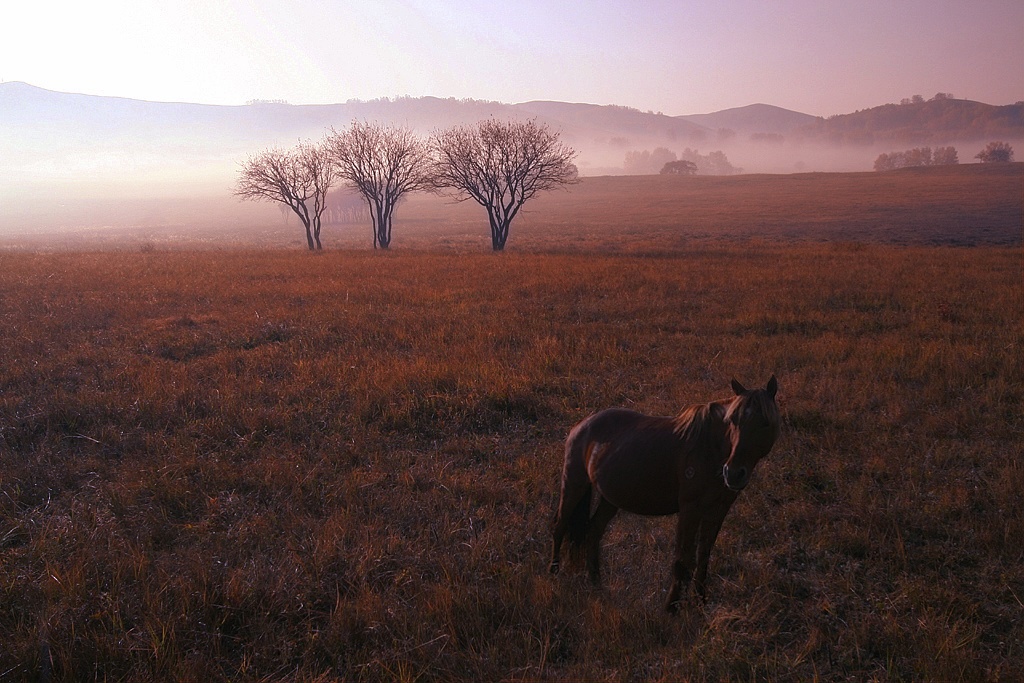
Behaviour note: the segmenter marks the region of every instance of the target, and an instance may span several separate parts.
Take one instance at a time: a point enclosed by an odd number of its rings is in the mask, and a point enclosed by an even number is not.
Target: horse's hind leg
[[[599,497],[599,503],[590,521],[586,538],[587,564],[588,571],[591,582],[596,586],[600,586],[600,543],[605,529],[619,509],[603,497]]]

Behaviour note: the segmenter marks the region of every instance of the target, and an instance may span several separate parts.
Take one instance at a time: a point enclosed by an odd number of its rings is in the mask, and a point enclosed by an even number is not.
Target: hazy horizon
[[[290,146],[299,138],[319,138],[331,126],[345,126],[349,120],[370,117],[410,124],[420,133],[489,116],[538,118],[563,132],[563,139],[581,153],[575,160],[582,176],[658,173],[666,152],[676,159],[695,149],[709,162],[711,152],[725,152],[728,168],[706,168],[701,173],[778,173],[846,171],[870,171],[876,155],[918,145],[893,142],[839,145],[789,132],[814,117],[755,109],[722,119],[698,117],[702,123],[619,108],[577,106],[554,102],[522,107],[474,102],[408,100],[308,107],[231,107],[143,102],[106,97],[69,95],[2,83],[0,146],[5,163],[0,168],[0,231],[8,234],[130,228],[143,235],[154,229],[161,232],[255,224],[277,224],[281,216],[275,206],[240,203],[233,193],[240,162],[267,146]],[[941,144],[956,144],[962,163],[974,163],[973,155],[984,145],[975,138],[962,144],[945,137]],[[782,132],[785,142],[757,142],[755,134]],[[630,166],[628,156],[641,151],[651,153],[650,162]],[[1009,142],[1024,150],[1024,136],[1016,135]],[[719,133],[735,125],[740,129],[725,137]]]
[[[508,103],[545,102],[614,105],[675,116],[702,115],[762,103],[813,116],[845,114],[918,95],[929,98],[940,92],[997,106],[1024,100],[1023,2],[991,0],[970,5],[955,2],[799,0],[770,4],[741,0],[714,3],[608,0],[549,3],[527,0],[513,6],[458,0],[352,0],[326,7],[314,0],[281,3],[270,0],[100,0],[87,4],[58,0],[42,4],[16,4],[4,12],[10,35],[0,42],[0,83],[23,82],[50,91],[162,103],[241,105],[254,100],[283,100],[295,105],[364,102],[407,96]],[[69,101],[45,115],[11,109],[0,133],[0,200],[6,225],[102,223],[124,219],[123,201],[154,200],[161,210],[132,211],[132,222],[177,221],[166,200],[175,197],[230,197],[239,162],[268,145],[286,146],[348,122],[342,117],[279,126],[271,120],[166,116],[150,122],[145,106],[114,113],[101,103],[82,121],[74,120],[78,106]],[[627,130],[558,116],[547,117],[581,153],[578,163],[585,176],[621,170],[626,152],[666,147],[678,155],[686,148],[725,152],[733,166],[752,172],[870,170],[875,155],[901,147],[847,148],[751,145],[745,133],[727,143],[678,130],[647,130],[653,119]],[[961,147],[960,162],[968,164],[978,147]]]
[[[708,113],[760,102],[818,116],[839,114],[920,94],[929,97],[939,91],[995,105],[1024,100],[1023,2],[1000,0],[976,3],[869,0],[862,3],[804,0],[768,5],[750,0],[729,0],[709,6],[663,0],[638,4],[617,0],[550,4],[531,0],[511,9],[463,0],[351,0],[342,6],[324,7],[312,0],[284,4],[265,0],[181,1],[170,6],[150,0],[102,0],[85,6],[70,1],[9,8],[7,25],[19,27],[0,46],[1,81],[21,81],[51,90],[156,101],[238,105],[254,99],[285,100],[294,104],[323,104],[408,95],[481,99],[509,103],[542,100],[622,105],[674,115]]]

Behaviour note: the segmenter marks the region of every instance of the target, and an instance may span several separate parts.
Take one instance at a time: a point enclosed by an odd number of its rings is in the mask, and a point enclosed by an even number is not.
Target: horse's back
[[[569,435],[569,441],[582,438],[606,441],[613,438],[624,430],[631,429],[643,421],[652,419],[651,417],[630,409],[616,407],[602,410],[588,416],[574,426]]]
[[[679,481],[678,472],[683,445],[675,431],[673,418],[649,416],[626,408],[611,408],[593,414],[575,426],[567,441],[566,456],[582,460],[590,480],[602,495],[617,507],[640,514],[653,515],[674,514],[678,509]]]

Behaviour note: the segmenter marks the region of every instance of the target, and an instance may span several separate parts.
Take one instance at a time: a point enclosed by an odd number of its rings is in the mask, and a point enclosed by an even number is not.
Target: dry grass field
[[[776,240],[743,240],[738,219],[669,241],[666,222],[645,227],[638,214],[617,219],[636,234],[613,240],[619,204],[552,235],[549,249],[535,213],[501,255],[411,234],[431,249],[332,249],[314,256],[297,249],[7,250],[0,261],[0,680],[324,681],[427,680],[1009,680],[1024,669],[1024,366],[1024,264],[1017,246],[954,247],[860,240],[820,216],[823,234]],[[726,520],[712,559],[708,603],[674,618],[664,614],[674,521],[622,515],[613,522],[604,545],[605,588],[595,592],[577,570],[550,577],[545,568],[564,436],[573,423],[596,409],[619,404],[662,415],[727,394],[730,377],[761,385],[773,371],[781,381],[782,437]],[[1020,217],[1020,165],[1015,165],[1017,193],[993,199],[994,213],[947,195],[928,201],[960,208],[964,241],[989,241],[969,229]],[[849,206],[845,216],[875,209]]]

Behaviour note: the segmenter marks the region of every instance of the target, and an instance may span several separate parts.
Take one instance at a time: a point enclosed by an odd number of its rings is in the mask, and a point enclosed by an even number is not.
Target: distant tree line
[[[702,175],[730,175],[742,172],[742,169],[733,166],[722,151],[715,151],[703,156],[695,149],[686,148],[679,155],[663,147],[659,147],[652,150],[636,150],[625,153],[624,168],[627,174],[640,175],[661,173],[665,174]],[[688,162],[682,164],[676,162]]]
[[[910,167],[950,165],[959,163],[957,150],[951,146],[946,147],[938,147],[934,151],[929,147],[916,148],[900,152],[884,153],[879,155],[874,164],[874,171],[888,171]]]
[[[244,199],[276,201],[300,218],[309,250],[322,250],[321,231],[323,218],[332,202],[328,200],[331,188],[339,183],[362,197],[368,207],[374,248],[390,248],[394,211],[408,193],[423,191],[448,194],[458,201],[474,200],[487,211],[494,251],[503,251],[509,236],[510,225],[525,204],[537,194],[578,181],[578,171],[573,161],[577,152],[560,141],[560,134],[535,121],[499,121],[491,118],[472,125],[457,126],[422,139],[406,127],[355,121],[344,131],[332,130],[320,143],[303,142],[288,150],[269,149],[250,157],[241,168],[234,194]]]
[[[1013,149],[1008,143],[997,141],[992,141],[984,149],[974,156],[983,163],[1007,163],[1013,161]]]
[[[903,98],[900,103],[902,106],[922,104],[925,102],[924,98],[920,95],[914,95],[910,98]],[[954,95],[950,93],[939,92],[928,101],[939,101],[955,99]]]
[[[946,147],[938,147],[934,151],[929,147],[916,148],[900,152],[884,153],[877,158],[874,164],[874,171],[888,171],[910,167],[951,165],[959,163],[957,150],[951,146]],[[1006,142],[994,141],[990,143],[974,157],[983,163],[1005,163],[1013,160],[1013,148]]]

